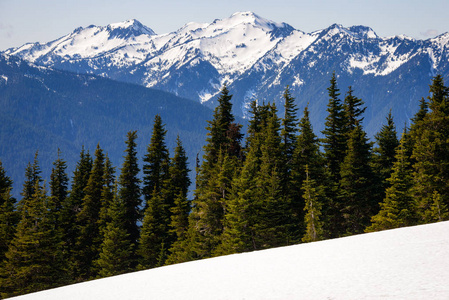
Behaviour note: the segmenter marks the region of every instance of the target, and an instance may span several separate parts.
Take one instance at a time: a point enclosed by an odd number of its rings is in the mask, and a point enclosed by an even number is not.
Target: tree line
[[[137,131],[130,131],[127,136],[124,160],[119,175],[102,148],[98,145],[93,156],[83,148],[71,181],[66,172],[66,163],[58,152],[48,184],[41,177],[37,151],[34,161],[27,165],[21,198],[18,202],[11,195],[12,183],[0,163],[0,286],[2,298],[78,282],[176,263],[229,254],[263,249],[449,219],[449,90],[440,74],[433,79],[427,99],[421,99],[419,109],[399,139],[391,112],[386,116],[386,122],[375,136],[375,143],[370,142],[363,128],[364,103],[350,87],[342,100],[335,73],[330,80],[328,111],[321,140],[314,134],[307,105],[299,120],[296,106],[287,86],[284,95],[284,111],[282,117],[274,103],[251,103],[249,123],[245,138],[232,113],[232,96],[225,85],[222,89],[213,116],[206,128],[208,132],[202,161],[197,157],[195,169],[196,178],[193,199],[188,199],[188,189],[191,184],[186,154],[179,137],[172,158],[165,143],[166,129],[159,115],[155,117],[151,139],[140,171],[136,149]]]

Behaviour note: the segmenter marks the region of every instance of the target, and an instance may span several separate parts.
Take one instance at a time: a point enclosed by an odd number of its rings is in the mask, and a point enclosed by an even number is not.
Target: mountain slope
[[[228,256],[169,266],[102,279],[22,296],[13,299],[34,300],[69,299],[106,299],[110,300],[139,299],[258,299],[431,299],[447,299],[449,292],[447,281],[449,274],[449,222],[431,224],[386,231],[312,243]]]
[[[20,192],[26,165],[33,158],[35,151],[39,149],[39,159],[44,178],[48,178],[59,147],[62,152],[62,158],[68,161],[70,177],[83,145],[93,153],[97,143],[107,152],[114,166],[120,167],[125,146],[126,133],[131,130],[138,130],[138,152],[140,164],[150,140],[155,114],[160,114],[167,130],[167,143],[171,150],[175,145],[176,136],[179,134],[184,146],[191,161],[190,168],[194,169],[194,161],[205,140],[207,120],[212,118],[212,111],[196,102],[180,98],[165,92],[130,84],[122,83],[91,75],[79,75],[62,71],[57,71],[31,65],[13,56],[0,55],[0,158],[7,173],[14,181],[14,191],[16,195]]]
[[[251,12],[238,12],[227,18],[209,23],[189,23],[174,32],[158,35],[135,20],[104,26],[92,26],[77,29],[70,34],[45,44],[28,44],[5,52],[44,66],[80,73],[95,74],[121,81],[157,88],[214,107],[217,93],[225,82],[234,98],[234,113],[240,116],[246,116],[250,101],[256,99],[260,102],[274,101],[281,107],[283,91],[288,84],[300,110],[309,103],[312,122],[317,132],[323,129],[328,98],[326,89],[329,85],[332,72],[336,72],[343,99],[349,85],[353,87],[356,96],[363,99],[368,107],[365,117],[365,126],[370,137],[378,131],[391,108],[398,127],[402,127],[417,110],[419,98],[428,96],[428,86],[437,72],[449,81],[449,33],[427,40],[416,40],[405,36],[379,37],[370,27],[354,26],[347,28],[337,24],[311,33],[305,33],[284,23],[277,23],[263,18]]]

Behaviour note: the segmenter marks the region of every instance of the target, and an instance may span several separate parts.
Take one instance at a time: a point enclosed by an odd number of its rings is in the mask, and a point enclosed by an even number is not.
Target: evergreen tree
[[[196,179],[197,188],[195,192],[195,197],[191,214],[189,224],[195,227],[190,231],[188,246],[193,254],[188,257],[203,258],[211,256],[220,242],[221,235],[223,231],[223,223],[226,206],[226,202],[230,192],[232,178],[240,168],[242,156],[240,142],[243,136],[240,132],[241,126],[234,123],[234,117],[232,114],[231,96],[225,85],[218,100],[218,106],[214,109],[213,120],[208,121],[206,145],[204,147],[204,152],[203,161]]]
[[[346,124],[343,106],[340,99],[337,97],[340,95],[336,80],[335,74],[334,72],[330,82],[331,84],[329,88],[328,87],[329,97],[330,97],[327,110],[329,114],[326,118],[325,125],[325,129],[321,132],[324,136],[323,142],[324,154],[331,178],[334,183],[338,182],[340,178],[340,166],[344,159],[347,146],[346,142],[345,129]]]
[[[373,163],[373,169],[375,173],[377,182],[376,184],[378,192],[377,191],[379,202],[381,202],[385,197],[385,192],[389,185],[387,179],[391,176],[393,165],[395,161],[396,149],[399,145],[399,143],[395,126],[392,115],[390,111],[387,117],[387,124],[383,125],[381,129],[375,136],[377,146],[374,150]]]
[[[337,84],[335,73],[333,73],[328,90],[329,95],[328,112],[325,123],[325,128],[321,133],[325,136],[322,140],[326,169],[329,179],[326,192],[326,196],[329,200],[325,210],[326,222],[326,231],[330,237],[337,237],[342,230],[341,225],[343,221],[340,209],[341,205],[337,196],[339,192],[340,174],[340,168],[346,155],[348,131],[345,116],[344,108],[339,97],[339,90]]]
[[[282,120],[282,128],[281,132],[283,149],[287,166],[291,164],[292,157],[295,149],[296,144],[297,128],[298,121],[296,113],[297,111],[296,105],[294,103],[295,99],[290,95],[289,87],[287,86],[283,96],[284,98],[284,117]]]
[[[37,179],[33,188],[34,193],[30,198],[22,199],[21,219],[17,227],[17,233],[12,241],[6,254],[6,259],[0,283],[0,289],[3,297],[8,297],[42,290],[59,286],[67,282],[61,248],[61,237],[55,227],[55,221],[49,207],[49,200],[46,194],[45,188],[40,185]]]
[[[68,183],[69,179],[66,173],[67,166],[65,161],[60,157],[60,151],[58,148],[58,158],[53,164],[52,172],[50,176],[50,208],[53,214],[55,214],[55,218],[57,221],[57,227],[60,227],[61,222],[63,222],[61,212],[63,208],[65,202],[68,195]]]
[[[95,153],[95,157],[89,179],[84,190],[85,195],[82,204],[81,209],[77,215],[77,222],[79,225],[79,234],[75,246],[74,268],[75,281],[91,279],[96,277],[95,269],[92,262],[98,257],[102,239],[99,227],[99,219],[102,202],[102,195],[104,179],[104,156],[103,151],[98,144]]]
[[[115,175],[115,169],[112,164],[107,155],[105,155],[104,162],[103,178],[103,183],[100,200],[101,203],[97,222],[98,226],[99,234],[99,240],[103,241],[103,237],[107,230],[107,226],[111,221],[109,210],[114,200],[114,185],[116,180]]]
[[[130,240],[130,244],[136,244],[139,237],[139,228],[137,223],[141,215],[140,209],[141,203],[141,198],[140,200],[141,193],[139,185],[140,181],[138,177],[140,171],[138,164],[136,147],[137,131],[132,131],[127,133],[127,139],[126,143],[127,147],[125,151],[126,155],[121,169],[121,173],[119,179],[120,190],[119,191],[119,196],[125,207],[125,228]]]
[[[88,152],[86,153],[83,146],[83,148],[80,154],[80,159],[73,174],[73,178],[70,192],[68,197],[66,197],[61,210],[59,225],[63,234],[62,238],[63,242],[63,252],[65,261],[68,261],[69,265],[69,273],[72,279],[76,279],[76,258],[75,260],[76,249],[75,245],[79,234],[79,227],[82,225],[78,223],[77,214],[81,211],[82,201],[85,195],[84,190],[88,181],[92,167],[92,160]]]
[[[3,167],[0,160],[0,269],[2,269],[2,263],[5,258],[5,254],[11,241],[13,238],[15,233],[19,215],[15,209],[15,198],[13,198],[11,194],[12,186],[12,181],[6,174],[6,172]]]
[[[424,116],[418,127],[413,130],[412,134],[414,142],[413,155],[412,157],[415,161],[413,166],[415,171],[413,176],[415,180],[414,189],[414,194],[419,202],[419,208],[423,222],[429,222],[434,220],[428,212],[439,197],[443,200],[442,204],[447,207],[449,204],[449,121],[449,88],[445,86],[441,75],[437,75],[434,79],[430,88],[429,104],[430,112]]]
[[[117,187],[115,186],[114,196],[111,205],[108,210],[108,219],[109,221],[104,232],[103,240],[99,256],[94,263],[98,270],[99,278],[117,275],[129,272],[133,270],[133,249],[135,244],[131,243],[129,235],[126,229],[127,218],[126,215],[126,203],[117,195]]]
[[[366,111],[366,107],[361,107],[364,103],[361,99],[354,96],[353,91],[351,85],[349,88],[343,104],[345,129],[344,130],[345,134],[349,135],[357,125],[357,124],[361,124],[364,118],[360,116]]]
[[[145,156],[143,160],[144,162],[143,171],[144,175],[142,192],[146,202],[146,208],[148,206],[154,191],[160,193],[164,181],[168,178],[169,158],[169,153],[165,143],[165,138],[166,132],[160,116],[156,115],[154,122],[152,137]]]
[[[323,239],[323,225],[320,219],[322,206],[320,200],[320,189],[317,189],[315,180],[309,178],[309,174],[308,165],[306,165],[306,177],[301,188],[304,192],[303,197],[305,201],[304,211],[306,211],[304,221],[306,229],[305,234],[302,239],[303,242],[309,242],[318,241]]]
[[[386,191],[386,195],[382,203],[380,203],[380,212],[371,218],[372,224],[365,231],[369,232],[389,229],[412,225],[416,224],[416,206],[411,192],[411,188],[413,183],[412,176],[412,171],[410,167],[410,161],[405,144],[406,140],[404,134],[399,146],[396,151],[395,161],[393,165],[391,177],[387,178],[389,185]]]
[[[310,122],[308,107],[306,106],[304,110],[304,114],[299,123],[299,135],[297,138],[296,148],[293,156],[292,173],[292,190],[293,194],[292,201],[292,211],[293,223],[296,224],[295,235],[298,239],[304,235],[304,200],[300,187],[302,187],[307,174],[311,180],[325,184],[326,180],[325,171],[323,167],[324,163],[324,160],[320,151],[320,147],[318,138],[313,132],[312,126]],[[306,166],[309,167],[306,173]]]
[[[36,191],[35,192],[36,183],[40,183],[43,181],[41,177],[41,172],[40,167],[38,161],[38,151],[36,151],[34,158],[33,164],[29,163],[28,164],[25,171],[25,181],[23,185],[23,189],[21,195],[22,199],[19,203],[19,208],[18,206],[19,212],[22,208],[22,204],[25,203],[32,198]]]
[[[165,251],[168,237],[168,228],[169,220],[167,219],[166,208],[162,195],[157,192],[155,187],[150,201],[144,213],[143,222],[137,252],[140,258],[138,269],[144,269],[162,266],[158,264],[160,262],[159,258],[161,251]]]
[[[341,175],[338,204],[343,218],[342,226],[339,230],[338,235],[353,234],[362,233],[369,223],[371,216],[377,212],[377,200],[373,195],[373,173],[370,166],[371,152],[371,145],[368,141],[365,133],[360,125],[356,125],[349,136],[347,153],[341,168]]]

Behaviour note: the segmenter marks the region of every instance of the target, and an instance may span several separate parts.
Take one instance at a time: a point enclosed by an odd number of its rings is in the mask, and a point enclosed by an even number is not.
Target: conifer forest
[[[402,132],[398,132],[391,113],[385,116],[385,121],[371,142],[363,129],[364,103],[350,86],[345,92],[340,90],[334,73],[327,89],[329,97],[325,127],[319,138],[310,124],[308,107],[299,112],[287,86],[284,93],[284,107],[277,108],[273,103],[252,103],[247,131],[237,123],[232,113],[232,96],[225,85],[222,89],[212,119],[205,124],[208,133],[202,157],[196,157],[196,166],[189,165],[180,135],[173,151],[165,143],[165,123],[158,114],[155,118],[150,142],[144,155],[136,152],[137,131],[130,131],[125,138],[122,166],[113,166],[105,150],[99,144],[93,154],[82,148],[74,174],[67,174],[64,153],[58,153],[48,182],[41,175],[38,151],[27,167],[20,200],[12,196],[12,181],[0,163],[0,299],[69,284],[167,265],[217,256],[251,251],[440,221],[449,219],[449,90],[440,74],[433,78],[427,98],[416,99],[417,112]],[[195,173],[195,182],[191,182],[189,172]]]

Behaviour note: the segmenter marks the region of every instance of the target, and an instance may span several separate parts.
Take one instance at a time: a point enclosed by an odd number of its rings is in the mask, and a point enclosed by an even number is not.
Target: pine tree
[[[343,225],[338,233],[340,235],[362,233],[369,223],[371,216],[377,212],[377,199],[373,197],[373,173],[370,165],[371,161],[371,143],[369,143],[365,133],[360,125],[356,125],[349,136],[347,154],[341,166],[341,174],[340,187],[338,195],[339,199],[339,207],[343,217]]]
[[[77,277],[76,272],[75,246],[79,233],[79,228],[81,224],[78,223],[77,216],[81,209],[83,199],[85,195],[84,190],[88,181],[92,167],[92,160],[88,152],[86,153],[83,146],[83,148],[80,154],[80,159],[73,174],[73,178],[69,195],[65,200],[61,209],[59,225],[63,234],[62,241],[63,239],[63,248],[64,260],[69,262],[69,271],[70,277],[74,279]]]
[[[141,193],[139,185],[140,181],[138,177],[140,171],[138,164],[136,147],[137,131],[132,131],[127,133],[127,139],[126,143],[127,147],[125,151],[126,155],[121,170],[119,181],[120,188],[119,193],[120,200],[124,203],[125,209],[125,228],[130,240],[130,244],[136,244],[139,237],[139,228],[137,223],[141,216],[142,215],[140,211],[141,201],[140,197]]]
[[[376,175],[376,184],[378,192],[378,198],[380,203],[385,197],[385,192],[389,185],[387,179],[391,176],[393,165],[395,161],[396,149],[399,145],[399,143],[395,126],[392,115],[390,111],[387,117],[387,124],[383,125],[381,129],[375,136],[377,146],[374,150],[373,161],[373,169]]]
[[[324,164],[324,160],[320,151],[320,146],[318,138],[313,132],[312,126],[310,122],[308,107],[306,106],[304,110],[304,114],[299,123],[299,135],[297,138],[297,145],[293,156],[292,173],[292,190],[293,194],[292,203],[292,211],[293,223],[297,225],[294,234],[298,239],[303,236],[304,228],[304,208],[305,202],[300,187],[302,187],[307,174],[311,179],[321,183],[324,185],[327,179],[325,175]],[[306,166],[308,166],[308,172],[306,172]]]
[[[103,151],[98,144],[95,153],[95,157],[89,179],[84,190],[85,195],[83,201],[81,209],[77,215],[77,222],[79,225],[78,236],[75,247],[75,252],[74,273],[76,281],[90,279],[96,277],[95,269],[92,262],[98,257],[102,239],[99,227],[99,218],[102,202],[102,195],[104,180],[104,156]]]
[[[383,230],[406,226],[410,226],[416,224],[416,207],[411,191],[413,182],[412,177],[412,171],[410,167],[410,158],[407,153],[407,150],[405,146],[406,141],[404,134],[396,151],[395,161],[393,165],[391,177],[387,179],[389,186],[386,191],[386,195],[382,203],[380,203],[380,212],[371,218],[372,224],[365,231],[367,232]]]
[[[304,211],[306,212],[304,219],[306,230],[305,234],[302,239],[303,242],[309,242],[318,241],[323,239],[323,225],[320,219],[322,205],[320,201],[320,189],[318,189],[315,180],[309,178],[309,174],[308,165],[306,165],[306,177],[301,188],[304,192],[303,197],[305,201]]]
[[[240,167],[242,158],[240,142],[242,138],[242,134],[240,132],[241,126],[234,123],[234,117],[232,113],[232,98],[226,86],[224,86],[218,99],[218,106],[215,108],[212,121],[208,121],[206,145],[204,147],[204,152],[203,161],[196,179],[197,188],[195,192],[195,198],[193,202],[193,207],[189,222],[194,228],[189,230],[189,251],[196,254],[189,255],[189,257],[201,258],[210,257],[220,242],[221,235],[223,231],[223,223],[226,206],[226,202],[230,192],[232,178]]]
[[[57,228],[61,228],[60,227],[61,222],[63,222],[61,212],[63,208],[65,202],[68,195],[68,183],[69,179],[66,173],[67,166],[65,161],[60,157],[61,154],[58,148],[58,158],[53,164],[52,172],[50,176],[50,208],[53,214],[55,214],[55,218],[57,222]]]
[[[21,218],[17,228],[17,233],[12,241],[6,254],[6,260],[2,274],[0,284],[1,296],[8,297],[33,292],[59,286],[67,282],[61,248],[61,237],[55,227],[55,221],[48,205],[49,201],[44,187],[40,186],[39,181],[35,180],[34,193],[30,198],[23,198],[21,205]]]
[[[107,155],[105,155],[104,162],[103,179],[102,177],[103,183],[100,200],[101,203],[97,222],[98,226],[99,236],[99,240],[103,241],[103,237],[107,230],[107,226],[111,220],[109,210],[114,200],[114,185],[116,180],[115,175],[115,169],[112,164]]]
[[[169,220],[167,219],[166,208],[161,194],[157,192],[155,187],[150,201],[144,213],[143,222],[137,252],[140,258],[138,268],[141,269],[153,268],[158,266],[160,252],[167,248],[164,246],[168,237],[168,228]]]
[[[357,124],[361,124],[364,118],[360,116],[366,111],[366,107],[361,107],[364,103],[361,98],[354,97],[352,87],[350,86],[347,93],[343,103],[344,117],[345,128],[344,129],[345,134],[349,136],[350,134],[357,125]]]
[[[296,113],[297,111],[296,105],[294,104],[295,100],[290,94],[289,87],[287,86],[284,92],[284,117],[282,120],[282,128],[281,132],[282,140],[282,144],[286,162],[288,166],[291,162],[291,161],[295,148],[296,144],[297,128],[298,121]]]
[[[414,189],[414,194],[419,202],[419,208],[423,222],[431,222],[433,218],[429,219],[427,211],[430,210],[435,200],[434,193],[436,192],[443,201],[442,203],[447,207],[449,204],[449,121],[449,88],[444,86],[443,77],[439,75],[434,78],[430,89],[429,104],[430,112],[424,116],[419,126],[413,130],[412,136],[415,144],[414,145],[412,159],[415,160],[413,167],[415,171],[413,176],[415,180]]]
[[[127,220],[126,215],[126,203],[118,195],[116,185],[113,194],[114,196],[111,205],[108,210],[108,219],[109,221],[104,232],[103,240],[99,256],[94,263],[98,270],[99,278],[117,275],[129,272],[133,270],[133,249],[135,245],[131,240],[127,232],[126,227]]]
[[[2,165],[0,160],[0,269],[3,269],[2,265],[5,258],[5,254],[8,249],[8,247],[13,238],[15,233],[19,215],[15,209],[15,198],[11,194],[13,181],[6,175],[6,172]]]
[[[144,196],[146,203],[145,207],[148,207],[150,201],[154,191],[158,193],[160,192],[164,181],[168,178],[169,158],[169,153],[165,143],[165,138],[166,132],[160,116],[157,114],[154,121],[152,137],[145,156],[143,160],[144,162],[143,171],[144,175],[142,192]]]
[[[327,187],[326,194],[329,202],[325,209],[326,222],[326,231],[330,237],[337,237],[342,230],[341,225],[343,221],[340,209],[341,205],[337,196],[339,192],[340,174],[340,168],[346,155],[348,130],[345,118],[344,108],[339,97],[339,90],[337,84],[335,73],[333,73],[328,90],[329,95],[328,112],[325,123],[325,129],[321,132],[325,136],[322,140],[326,169],[329,179]]]
[[[22,198],[18,205],[19,212],[22,208],[22,204],[31,199],[35,192],[36,183],[40,183],[43,181],[41,177],[41,172],[40,167],[38,161],[38,151],[36,151],[34,158],[33,164],[29,163],[28,164],[25,171],[25,181],[23,185],[23,189],[21,194]]]

